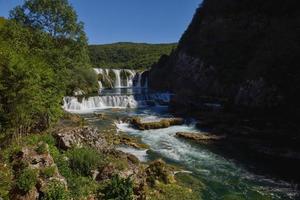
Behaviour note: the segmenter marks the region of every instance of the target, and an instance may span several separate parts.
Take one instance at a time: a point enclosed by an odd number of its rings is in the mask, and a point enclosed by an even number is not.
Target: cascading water
[[[123,96],[99,96],[84,98],[80,101],[77,97],[65,97],[63,100],[64,104],[63,107],[66,111],[73,112],[79,112],[77,113],[84,112],[89,112],[95,110],[111,108],[135,108],[138,106],[138,102],[136,101],[132,95],[128,95]]]
[[[150,106],[159,105],[165,105],[169,103],[171,94],[169,93],[149,93],[147,88],[148,84],[147,76],[146,72],[136,72],[135,70],[125,69],[108,69],[94,68],[95,73],[98,75],[98,82],[100,90],[100,95],[92,97],[85,97],[80,100],[79,98],[75,97],[65,97],[63,101],[63,107],[66,111],[82,113],[83,112],[89,112],[102,109],[113,108],[133,108]]]
[[[121,83],[120,70],[118,69],[112,69],[113,73],[114,71],[115,77],[115,88],[121,88]]]
[[[83,98],[80,100],[76,97],[65,97],[63,100],[63,106],[64,110],[71,112],[81,113],[88,112],[92,112],[98,110],[112,108],[123,108],[121,109],[130,108],[136,108],[140,107],[153,106],[153,104],[158,105],[164,105],[169,103],[171,97],[171,93],[155,93],[151,94],[146,94],[124,95],[112,95],[98,96]]]
[[[98,76],[100,74],[101,76],[98,81],[102,83],[100,89],[109,88],[128,88],[132,87],[139,88],[146,88],[148,87],[148,83],[147,77],[143,75],[145,73],[143,72],[138,72],[134,70],[126,69],[110,69],[94,68],[94,70]]]

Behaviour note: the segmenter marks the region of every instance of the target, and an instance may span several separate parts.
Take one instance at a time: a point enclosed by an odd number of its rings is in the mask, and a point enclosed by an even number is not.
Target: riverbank
[[[145,199],[146,197],[152,199],[199,199],[199,188],[195,191],[182,180],[186,179],[193,179],[188,174],[174,173],[182,170],[168,165],[163,160],[156,160],[148,163],[142,162],[134,155],[118,150],[120,145],[137,149],[144,149],[148,146],[141,143],[135,138],[117,132],[113,119],[107,116],[94,115],[94,117],[105,124],[100,130],[90,124],[83,117],[73,114],[65,114],[65,117],[55,126],[50,130],[42,134],[32,134],[13,140],[1,149],[0,164],[0,175],[1,179],[0,190],[0,196],[4,199],[24,200],[47,199],[107,199],[117,197],[121,197],[129,199]]]

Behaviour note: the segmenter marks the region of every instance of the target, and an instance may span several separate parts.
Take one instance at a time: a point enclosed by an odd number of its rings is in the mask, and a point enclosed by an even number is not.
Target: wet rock
[[[177,132],[176,135],[177,137],[191,140],[202,143],[206,143],[207,142],[221,140],[226,138],[226,135],[216,135],[205,133],[200,133],[184,132]]]
[[[149,146],[145,144],[143,144],[136,139],[137,138],[131,137],[130,136],[123,134],[125,135],[121,135],[117,138],[119,139],[119,144],[121,144],[133,147],[137,149],[145,149],[149,148]]]
[[[140,130],[144,130],[155,129],[167,128],[171,126],[178,125],[182,125],[184,122],[185,121],[181,118],[168,118],[162,119],[158,121],[143,122],[140,118],[132,118],[131,123],[134,127]]]
[[[95,116],[100,119],[105,119],[105,114],[103,113],[96,113],[98,112],[94,113]]]

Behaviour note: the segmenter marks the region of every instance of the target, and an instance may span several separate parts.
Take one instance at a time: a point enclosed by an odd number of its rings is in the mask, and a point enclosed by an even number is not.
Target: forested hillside
[[[93,67],[114,68],[140,69],[146,69],[150,67],[153,63],[157,62],[160,57],[165,54],[169,55],[171,51],[176,47],[176,43],[170,44],[157,44],[135,43],[114,43],[116,44],[98,45],[90,45],[89,48],[90,56]]]

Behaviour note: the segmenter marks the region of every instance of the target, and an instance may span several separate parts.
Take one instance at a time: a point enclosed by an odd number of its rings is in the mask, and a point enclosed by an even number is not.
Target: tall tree
[[[76,13],[72,6],[69,4],[68,0],[26,0],[24,4],[13,9],[10,13],[10,18],[15,20],[23,24],[48,32],[51,36],[56,37],[61,37],[73,39],[78,39],[84,35],[83,26],[83,22],[78,22],[78,18]]]
[[[68,0],[25,0],[24,4],[13,9],[10,13],[10,19],[11,19],[23,25],[49,34],[53,39],[50,46],[39,46],[43,49],[45,56],[50,64],[50,66],[56,71],[58,76],[61,76],[61,81],[65,87],[66,92],[70,94],[75,90],[80,89],[89,92],[95,91],[97,86],[96,76],[93,72],[90,65],[90,61],[87,48],[87,38],[84,31],[83,23],[78,21],[77,15],[73,7],[69,4]]]

